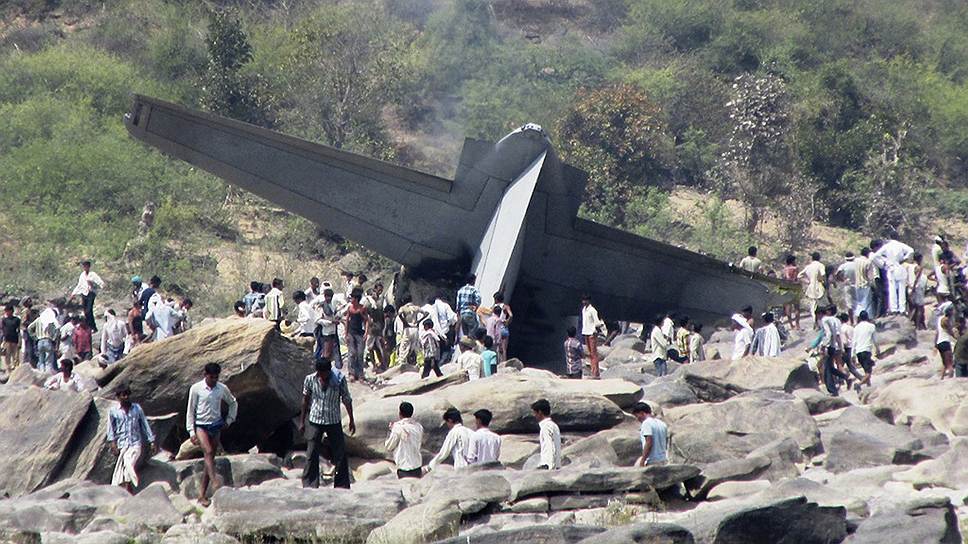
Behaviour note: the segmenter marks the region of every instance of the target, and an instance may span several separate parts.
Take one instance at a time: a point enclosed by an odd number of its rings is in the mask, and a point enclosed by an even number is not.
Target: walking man
[[[668,461],[667,453],[668,447],[668,429],[666,424],[653,416],[651,406],[645,403],[639,402],[633,406],[632,413],[640,423],[640,437],[642,445],[642,455],[636,460],[635,467],[666,465]]]
[[[325,287],[321,297],[317,297],[311,304],[315,311],[316,325],[314,332],[316,336],[315,359],[324,358],[337,361],[336,368],[342,368],[342,357],[340,349],[338,331],[339,317],[333,301],[334,297],[333,288]]]
[[[437,466],[451,456],[453,457],[453,465],[455,470],[459,470],[469,465],[468,455],[472,432],[471,430],[463,426],[460,412],[455,408],[449,408],[444,413],[442,418],[449,431],[438,453],[430,462],[427,468],[428,472],[436,469]]]
[[[351,379],[355,381],[362,381],[364,377],[365,335],[369,328],[370,318],[368,311],[361,303],[362,291],[355,288],[350,295],[350,302],[344,313],[345,342],[347,346],[349,357],[349,368]]]
[[[214,458],[220,447],[220,436],[222,431],[227,428],[236,420],[238,412],[238,403],[227,386],[219,381],[221,367],[216,363],[207,363],[203,370],[204,378],[190,387],[186,415],[186,426],[192,443],[201,447],[203,452],[205,469],[202,476],[198,503],[206,508],[210,503],[207,494],[210,484],[215,487],[217,480]],[[222,402],[228,405],[228,416],[222,417]]]
[[[307,463],[302,476],[303,488],[318,488],[320,481],[320,458],[323,435],[325,435],[326,444],[331,453],[331,460],[336,469],[333,487],[350,489],[350,477],[343,430],[340,403],[345,406],[349,420],[348,430],[351,435],[355,434],[356,429],[351,396],[345,377],[333,371],[331,361],[323,358],[317,360],[315,366],[316,372],[305,377],[303,387],[303,399],[299,422],[299,431],[304,432],[307,443]],[[308,428],[306,424],[307,412],[309,417]]]
[[[458,290],[457,295],[457,311],[461,320],[461,331],[463,336],[471,336],[479,324],[476,312],[481,303],[481,297],[480,292],[475,285],[476,281],[476,275],[470,274],[467,278],[465,285]]]
[[[19,365],[20,353],[21,318],[14,316],[14,309],[13,305],[9,304],[4,307],[3,317],[0,321],[0,331],[2,331],[2,356],[4,368],[7,373],[11,372]]]
[[[567,337],[563,345],[565,356],[565,371],[567,379],[582,379],[583,350],[582,345],[577,338],[577,330],[574,326],[567,329]]]
[[[489,425],[493,416],[489,410],[485,409],[481,409],[474,413],[477,429],[472,435],[468,455],[468,462],[472,465],[478,465],[499,462],[501,444],[502,440],[500,436],[489,429]]]
[[[826,294],[825,280],[826,278],[826,267],[820,262],[821,256],[819,252],[815,252],[811,254],[812,261],[804,269],[800,271],[797,277],[806,283],[803,293],[807,300],[810,313],[814,318],[814,329],[819,329],[819,323],[816,317],[820,302]]]
[[[104,284],[103,280],[95,273],[91,271],[91,261],[85,260],[80,263],[82,271],[79,276],[77,284],[71,293],[71,297],[77,296],[81,297],[84,310],[84,318],[90,328],[93,332],[97,331],[96,321],[93,310],[96,294],[103,288]]]
[[[105,313],[105,326],[101,333],[100,352],[103,359],[108,363],[115,363],[124,356],[125,339],[127,335],[127,326],[125,322],[117,317],[114,309],[108,309]]]
[[[124,384],[117,392],[118,405],[110,408],[106,440],[111,444],[111,450],[118,458],[112,477],[111,485],[124,487],[131,494],[139,484],[138,470],[146,444],[151,455],[156,452],[156,440],[145,415],[139,404],[130,402],[131,388]]]
[[[854,355],[865,372],[865,376],[861,383],[869,387],[871,384],[872,370],[875,363],[872,358],[872,353],[878,358],[880,358],[880,350],[875,338],[876,329],[875,324],[871,322],[867,311],[861,311],[858,317],[858,322],[854,329],[851,349]]]
[[[888,310],[890,314],[906,314],[906,292],[908,279],[906,269],[901,265],[914,254],[913,248],[896,240],[873,240],[870,245],[874,252],[871,258],[874,264],[880,269],[886,271]]]
[[[421,424],[412,418],[414,411],[413,405],[408,402],[402,402],[399,407],[399,420],[391,423],[389,427],[390,431],[385,443],[385,449],[389,452],[393,452],[395,463],[397,467],[397,479],[410,478],[420,478],[422,474],[422,463],[421,446],[423,434],[423,428]]]
[[[530,406],[539,426],[540,463],[538,469],[556,470],[561,468],[561,438],[559,426],[551,418],[551,409],[549,401],[545,399],[539,399]]]

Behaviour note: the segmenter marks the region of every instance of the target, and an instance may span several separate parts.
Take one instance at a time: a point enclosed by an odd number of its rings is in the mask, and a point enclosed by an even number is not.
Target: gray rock
[[[63,533],[42,533],[40,541],[44,544],[127,544],[132,541],[131,537],[127,535],[112,531],[100,531],[80,535]]]
[[[166,484],[160,483],[154,483],[118,507],[115,513],[116,517],[127,525],[133,525],[149,529],[165,531],[172,526],[182,523],[183,519],[181,515],[172,504],[165,489]]]
[[[499,460],[505,467],[520,469],[527,460],[527,459],[539,451],[539,447],[536,435],[503,435]]]
[[[43,500],[21,499],[0,501],[0,531],[11,533],[23,531],[78,533],[94,518],[96,510],[94,506],[69,499],[51,499]]]
[[[731,458],[735,459],[744,458],[752,451],[784,437],[794,438],[801,451],[812,454],[821,450],[820,433],[804,402],[789,394],[781,392],[764,390],[744,393],[723,402],[712,404],[696,404],[672,408],[665,411],[665,418],[673,435],[673,450],[681,453],[683,461],[699,464],[704,464]]]
[[[563,464],[568,464],[586,462],[598,462],[599,466],[606,465],[616,466],[620,464],[618,456],[615,450],[612,446],[608,438],[600,433],[596,434],[578,441],[562,449]]]
[[[678,525],[663,523],[640,523],[611,529],[600,534],[595,535],[582,540],[579,544],[628,544],[632,543],[641,544],[693,544],[695,541],[692,534],[686,529]]]
[[[401,511],[384,525],[373,530],[366,539],[366,544],[421,544],[454,537],[458,534],[461,516],[456,499],[436,498],[407,508]]]
[[[655,376],[652,372],[654,368],[652,363],[633,362],[631,363],[617,364],[613,366],[609,366],[606,370],[602,371],[602,378],[607,379],[620,379],[642,386],[648,385],[655,380]]]
[[[460,502],[472,500],[477,500],[485,503],[499,503],[508,499],[511,493],[510,485],[506,477],[514,474],[508,471],[490,470],[480,470],[475,466],[476,472],[472,469],[460,472],[449,472],[435,471],[420,479],[417,485],[422,495],[428,498],[449,498]]]
[[[531,543],[540,544],[574,544],[585,539],[601,533],[604,529],[594,527],[566,525],[533,525],[535,526],[493,532],[482,534],[477,534],[472,538],[462,535],[457,537],[439,541],[435,544],[466,544],[469,540],[475,544]]]
[[[262,486],[247,488],[222,488],[215,493],[210,510],[207,514],[218,531],[244,540],[273,539],[312,540],[318,534],[324,534],[335,539],[342,538],[349,542],[362,541],[375,528],[383,525],[404,508],[405,502],[397,482],[370,481],[359,483],[350,490],[329,488],[309,489]]]
[[[624,335],[614,338],[610,344],[613,349],[621,348],[625,348],[642,353],[646,353],[647,349],[646,343],[637,335]]]
[[[4,387],[5,393],[0,399],[0,496],[22,496],[54,482],[61,475],[61,469],[73,450],[85,446],[73,439],[90,411],[92,404],[90,395],[83,393],[51,391],[35,387],[8,386]]]
[[[832,396],[815,389],[807,389],[801,388],[793,391],[793,394],[805,402],[811,415],[816,415],[851,406],[851,403],[841,396]]]
[[[886,423],[876,417],[866,408],[851,406],[832,419],[826,421],[820,428],[827,456],[823,466],[832,472],[844,472],[859,468],[890,464],[909,464],[918,459],[913,453],[922,448],[921,442],[906,428]]]
[[[531,498],[525,499],[506,506],[501,510],[513,513],[547,513],[550,507],[548,498],[543,496],[537,496]]]
[[[636,467],[620,468],[601,468],[587,469],[577,466],[569,466],[557,471],[528,471],[511,480],[511,499],[515,501],[530,496],[555,492],[584,493],[601,493],[617,491],[646,491],[667,489],[697,476],[700,472],[698,468],[686,465],[668,465],[640,468]]]
[[[953,441],[949,450],[935,459],[922,462],[907,471],[900,472],[894,475],[894,479],[909,483],[916,489],[922,489],[936,487],[956,489],[963,489],[968,488],[968,446],[968,438],[958,438]]]
[[[433,376],[408,383],[404,383],[380,389],[377,394],[381,397],[391,397],[407,395],[417,395],[459,384],[467,382],[468,378],[467,372],[461,371],[439,377]]]
[[[826,544],[842,541],[846,536],[846,514],[844,508],[825,508],[809,502],[803,497],[755,504],[727,514],[720,518],[713,516],[686,518],[682,520],[682,525],[691,530],[697,542],[721,544]]]
[[[912,322],[908,319],[896,316],[889,317],[878,319],[877,324],[877,336],[879,344],[883,346],[889,346],[894,344],[910,348],[912,348],[917,345],[917,332],[914,327]]]
[[[184,524],[173,526],[168,529],[162,538],[159,544],[238,544],[238,540],[228,535],[213,532],[211,526],[201,525]]]
[[[608,368],[616,367],[628,364],[636,364],[650,362],[646,360],[647,356],[644,352],[626,347],[614,347],[602,361],[602,365]]]
[[[749,453],[749,457],[765,457],[770,460],[770,465],[759,476],[770,481],[775,481],[785,478],[797,477],[800,471],[797,465],[803,462],[803,456],[798,445],[792,438],[787,437],[778,439],[753,450]]]
[[[771,463],[770,459],[766,457],[751,456],[744,459],[725,460],[709,464],[702,467],[702,474],[686,482],[686,486],[696,499],[703,500],[711,489],[724,482],[732,481],[753,480],[759,479],[763,472],[770,467]]]
[[[643,400],[648,403],[653,404],[657,404],[664,408],[668,408],[698,403],[699,399],[690,387],[680,380],[666,380],[657,380],[643,387]]]
[[[816,378],[803,361],[795,358],[777,358],[747,357],[733,361],[705,361],[683,366],[681,375],[685,382],[701,400],[709,402],[719,402],[748,391],[771,390],[791,392],[796,388],[816,387]]]
[[[731,499],[739,497],[747,497],[766,490],[773,484],[767,480],[752,480],[748,481],[728,481],[717,485],[708,492],[706,499],[712,501]]]
[[[961,544],[962,540],[954,507],[946,497],[913,501],[898,508],[877,513],[861,523],[853,534],[845,541],[849,544],[897,544],[920,543]]]
[[[549,507],[551,511],[575,510],[597,508],[603,508],[607,506],[610,501],[615,500],[616,496],[609,494],[588,494],[586,495],[553,495],[549,497]]]
[[[226,456],[230,463],[231,477],[230,485],[236,487],[253,486],[269,480],[284,477],[281,469],[282,459],[272,454],[245,454],[241,455]]]

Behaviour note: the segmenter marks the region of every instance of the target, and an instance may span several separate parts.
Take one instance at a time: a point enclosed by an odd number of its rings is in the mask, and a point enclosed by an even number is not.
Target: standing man
[[[404,304],[398,309],[397,320],[399,331],[401,337],[398,347],[397,364],[416,364],[417,353],[420,348],[420,325],[428,316],[426,312],[412,302],[412,298],[408,295],[403,298]]]
[[[596,308],[591,303],[591,296],[586,294],[581,297],[580,320],[580,327],[582,335],[589,353],[591,369],[591,379],[600,379],[599,361],[597,347],[597,335],[604,326],[604,322],[600,318]]]
[[[867,312],[869,316],[873,313],[871,283],[876,275],[875,272],[876,268],[870,260],[870,248],[866,247],[862,248],[860,256],[856,257],[854,266],[855,272],[855,305],[851,310],[856,318],[862,312]]]
[[[754,335],[758,340],[757,344],[756,355],[766,357],[777,357],[781,355],[782,343],[778,328],[775,323],[775,318],[772,312],[767,312],[762,315],[764,325]]]
[[[964,378],[968,377],[968,331],[965,331],[958,339],[953,350],[953,357],[955,373],[955,377],[959,377]]]
[[[846,382],[849,388],[851,384],[851,379],[837,367],[838,358],[842,356],[841,322],[836,316],[837,308],[831,304],[825,311],[821,320],[822,338],[820,346],[824,355],[823,364],[823,379],[830,395],[838,397],[838,379]]]
[[[297,327],[295,334],[300,337],[314,337],[316,326],[315,314],[305,292],[297,290],[293,294],[293,300],[297,307],[297,320],[296,318]]]
[[[756,246],[750,246],[748,249],[748,255],[741,260],[739,264],[740,268],[751,273],[759,273],[763,262],[757,257],[758,250]]]
[[[901,265],[914,254],[913,248],[896,240],[873,240],[870,245],[873,251],[872,260],[879,269],[886,271],[886,282],[888,305],[888,312],[892,314],[906,314],[907,310],[906,306],[907,270]]]
[[[567,337],[563,345],[565,356],[565,371],[567,379],[582,379],[582,374],[583,354],[582,343],[577,340],[577,327],[569,327],[567,330]]]
[[[113,363],[123,358],[124,352],[125,337],[127,336],[127,327],[125,322],[117,317],[114,309],[108,309],[105,313],[105,326],[101,333],[100,349],[100,353],[106,362]]]
[[[472,433],[470,429],[463,426],[460,412],[455,408],[449,408],[444,413],[442,418],[449,431],[438,453],[429,463],[427,468],[428,472],[436,469],[437,466],[452,455],[454,469],[459,470],[469,465],[468,456]]]
[[[214,458],[220,446],[220,436],[222,431],[227,428],[237,419],[238,403],[227,386],[219,381],[221,366],[215,363],[207,363],[203,370],[204,378],[190,387],[186,415],[186,426],[192,443],[201,447],[203,452],[205,469],[202,478],[199,493],[199,504],[207,508],[211,501],[206,497],[210,484],[214,487],[217,480]],[[224,401],[228,406],[228,415],[223,419],[221,406]]]
[[[28,334],[37,341],[38,362],[37,366],[38,370],[50,373],[56,372],[57,368],[56,361],[56,344],[58,337],[57,305],[55,301],[49,300],[46,308],[40,315],[28,328]]]
[[[389,356],[383,338],[383,331],[385,326],[384,317],[384,309],[388,303],[382,282],[376,282],[368,294],[364,297],[363,304],[367,311],[369,318],[365,338],[365,354],[373,354],[375,370],[380,373],[389,367]]]
[[[349,357],[349,368],[351,380],[362,381],[364,376],[365,335],[369,328],[370,318],[366,308],[361,304],[362,294],[361,289],[354,289],[350,295],[350,302],[344,313],[344,320],[345,342],[347,346]]]
[[[477,315],[477,310],[481,303],[481,296],[479,290],[475,287],[476,279],[476,275],[470,274],[467,278],[465,285],[458,290],[457,295],[457,312],[460,316],[461,322],[461,330],[462,336],[472,336],[474,332],[479,325],[479,321]]]
[[[274,323],[278,331],[283,319],[284,296],[282,290],[284,287],[284,280],[275,277],[272,281],[272,289],[265,296],[265,303],[264,318]]]
[[[471,437],[468,455],[468,462],[472,465],[478,465],[499,462],[501,444],[502,440],[500,436],[489,429],[489,425],[493,416],[489,410],[481,409],[474,413],[477,429],[473,433]]]
[[[668,447],[668,429],[665,423],[653,417],[652,410],[648,404],[640,402],[633,406],[632,413],[641,424],[640,429],[640,437],[642,445],[642,455],[636,460],[635,467],[667,465],[668,461],[667,453]]]
[[[118,458],[113,474],[111,485],[124,487],[131,494],[139,484],[138,470],[145,444],[152,455],[156,451],[156,440],[145,415],[139,404],[130,402],[130,387],[123,385],[117,392],[118,405],[111,408],[109,412],[106,440],[111,444],[111,450]]]
[[[876,326],[871,322],[867,311],[861,311],[859,315],[857,324],[854,328],[851,348],[854,355],[865,372],[865,376],[861,383],[869,387],[871,384],[872,370],[875,363],[872,358],[872,352],[878,359],[881,356],[876,339]]]
[[[853,252],[849,251],[845,253],[845,260],[835,271],[835,279],[838,284],[842,286],[844,305],[850,315],[850,321],[852,325],[854,321],[854,314],[852,309],[856,307],[857,297],[857,264]]]
[[[332,288],[326,286],[321,297],[317,297],[311,304],[315,311],[316,325],[314,332],[316,336],[315,359],[324,358],[337,361],[336,368],[342,368],[342,357],[339,344],[338,328],[339,320],[337,309],[334,303],[334,292]]]
[[[738,313],[732,316],[733,328],[735,332],[734,340],[733,361],[749,355],[755,334],[753,329],[749,322],[749,318],[742,314]]]
[[[551,418],[551,409],[549,401],[545,399],[540,399],[531,405],[532,412],[539,425],[539,431],[540,463],[538,469],[556,470],[561,468],[561,438],[559,426]]]
[[[157,304],[162,302],[161,295],[157,292],[159,288],[160,290],[161,280],[156,274],[149,279],[149,287],[142,291],[138,304],[139,302],[142,317],[146,317],[151,309]]]
[[[705,361],[704,340],[702,334],[702,324],[694,322],[692,325],[692,333],[689,342],[689,359],[691,363]]]
[[[391,423],[389,435],[385,442],[385,449],[393,453],[396,466],[398,479],[409,478],[420,478],[422,474],[422,461],[421,446],[423,434],[423,428],[421,424],[413,419],[414,407],[410,402],[402,402],[399,407],[399,420]]]
[[[91,271],[91,261],[85,260],[80,263],[82,271],[79,276],[77,284],[71,293],[70,297],[78,296],[82,299],[84,311],[84,318],[90,328],[93,332],[97,331],[96,321],[93,310],[96,294],[103,288],[104,284],[103,280],[95,273]]]
[[[459,320],[458,316],[447,301],[445,301],[439,294],[430,298],[427,304],[420,308],[428,314],[434,325],[434,328],[440,340],[441,347],[440,352],[440,362],[445,363],[450,361],[455,343],[453,331]]]
[[[819,322],[816,318],[817,312],[821,301],[826,293],[825,281],[826,277],[826,267],[820,262],[821,256],[819,252],[813,252],[811,256],[812,261],[800,271],[797,278],[806,283],[803,293],[807,300],[811,316],[814,316],[814,329],[819,329]]]
[[[145,320],[153,329],[153,341],[159,341],[172,336],[175,334],[175,327],[182,318],[184,314],[175,308],[172,302],[163,301],[151,307],[148,314],[145,316]]]
[[[18,366],[20,358],[20,349],[21,318],[14,316],[14,308],[12,304],[7,304],[4,308],[3,318],[0,321],[0,331],[2,331],[2,356],[4,368],[7,373],[11,372]]]
[[[302,476],[303,488],[319,488],[320,478],[319,462],[323,436],[330,451],[333,464],[336,468],[333,487],[350,489],[350,477],[343,430],[340,403],[345,406],[349,420],[348,429],[350,435],[355,434],[356,428],[351,397],[346,378],[332,370],[332,362],[322,357],[315,362],[315,373],[305,376],[303,387],[303,399],[299,422],[299,431],[304,432],[307,443],[307,462]],[[309,424],[307,429],[306,422],[307,411],[309,415]]]
[[[652,352],[650,357],[654,365],[657,376],[664,376],[667,372],[667,359],[670,342],[668,338],[663,331],[662,326],[663,320],[662,316],[658,316],[655,320],[650,335],[650,343]]]

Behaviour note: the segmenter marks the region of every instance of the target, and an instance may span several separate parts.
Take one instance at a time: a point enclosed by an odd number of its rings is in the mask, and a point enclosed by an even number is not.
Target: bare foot
[[[206,508],[210,506],[211,502],[209,499],[203,497],[198,499],[198,501],[199,505]]]

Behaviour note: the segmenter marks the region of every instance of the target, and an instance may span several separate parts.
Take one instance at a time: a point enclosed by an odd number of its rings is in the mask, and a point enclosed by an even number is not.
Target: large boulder
[[[390,386],[379,390],[378,395],[381,397],[390,397],[408,395],[417,395],[458,384],[468,382],[468,376],[466,371],[460,371],[438,377],[432,375],[428,378],[405,382]]]
[[[789,437],[795,440],[800,450],[806,453],[818,453],[822,448],[819,431],[804,402],[787,393],[764,390],[744,393],[723,402],[712,404],[696,404],[672,408],[665,411],[665,417],[673,437],[673,450],[683,457],[682,462],[703,464],[728,459],[744,458],[754,450],[784,437]]]
[[[894,418],[920,416],[930,421],[937,430],[952,436],[968,436],[968,389],[965,385],[965,380],[956,379],[939,381],[914,378],[910,378],[892,382],[885,386],[865,392],[864,400],[876,409],[889,410]]]
[[[667,465],[665,466],[614,468],[590,468],[578,466],[569,466],[557,471],[526,471],[511,480],[511,498],[515,501],[535,495],[561,492],[576,493],[596,493],[664,490],[696,477],[701,472],[698,468],[686,465]]]
[[[450,498],[434,498],[427,501],[411,506],[400,512],[384,525],[373,530],[366,539],[366,544],[423,544],[453,537],[458,534],[461,516],[457,500]]]
[[[945,497],[928,499],[919,499],[894,508],[876,513],[859,525],[856,531],[845,541],[850,544],[897,544],[920,543],[959,544],[963,541],[959,529],[958,518],[949,499]]]
[[[131,387],[133,399],[141,404],[146,413],[155,415],[176,412],[184,420],[189,387],[202,378],[203,367],[209,363],[219,363],[222,368],[221,380],[227,385],[240,403],[237,423],[222,433],[223,446],[228,450],[244,451],[267,438],[299,412],[302,399],[302,384],[304,377],[312,371],[311,354],[280,334],[271,322],[255,319],[222,319],[198,326],[182,334],[140,347],[119,363],[123,368],[102,391],[103,396],[113,398],[115,392],[123,383]]]
[[[922,449],[922,442],[907,428],[889,424],[877,418],[867,408],[852,406],[843,410],[835,417],[824,421],[820,428],[822,438],[827,455],[824,466],[833,473],[844,472],[860,468],[891,464],[910,464],[916,460],[915,451]]]
[[[956,489],[968,489],[968,438],[960,438],[953,441],[949,450],[935,459],[921,462],[912,468],[894,475],[894,479],[912,484],[917,489],[937,487]]]
[[[677,379],[670,379],[662,378],[654,381],[643,387],[643,400],[652,405],[654,410],[656,405],[662,408],[668,408],[672,407],[698,403],[699,399],[693,390],[684,381]]]
[[[74,450],[84,446],[79,440],[79,431],[92,410],[92,400],[89,394],[60,391],[50,391],[36,387],[4,386],[5,392],[0,398],[0,496],[18,496],[27,494],[53,482],[59,478],[62,469]]]
[[[697,499],[701,500],[705,499],[710,490],[722,483],[732,481],[742,481],[757,480],[771,465],[770,459],[762,456],[756,457],[752,456],[744,459],[733,459],[725,460],[703,466],[701,475],[686,482],[687,487]]]
[[[743,392],[759,390],[776,390],[790,392],[798,388],[816,386],[816,378],[803,361],[799,359],[786,357],[771,358],[759,357],[747,357],[733,361],[706,361],[683,366],[680,372],[682,377],[700,399],[707,402],[720,402]]]
[[[654,365],[650,362],[639,362],[635,363],[628,363],[611,366],[602,371],[602,378],[610,380],[614,379],[623,380],[642,386],[652,383],[656,378],[654,374]]]
[[[699,542],[708,541],[718,544],[824,544],[842,541],[846,536],[846,511],[841,507],[822,507],[810,502],[806,498],[800,497],[747,508],[726,516],[716,526],[714,538],[707,540],[696,534]]]
[[[916,329],[910,319],[898,316],[889,317],[878,319],[877,324],[877,338],[880,345],[885,346],[897,345],[909,348],[915,347],[918,342]]]
[[[219,489],[213,497],[211,511],[205,514],[219,531],[248,542],[277,541],[310,541],[325,536],[333,541],[360,542],[375,528],[383,525],[406,506],[399,487],[371,481],[357,484],[352,490],[330,488],[310,489],[263,486],[241,489],[226,487]]]

